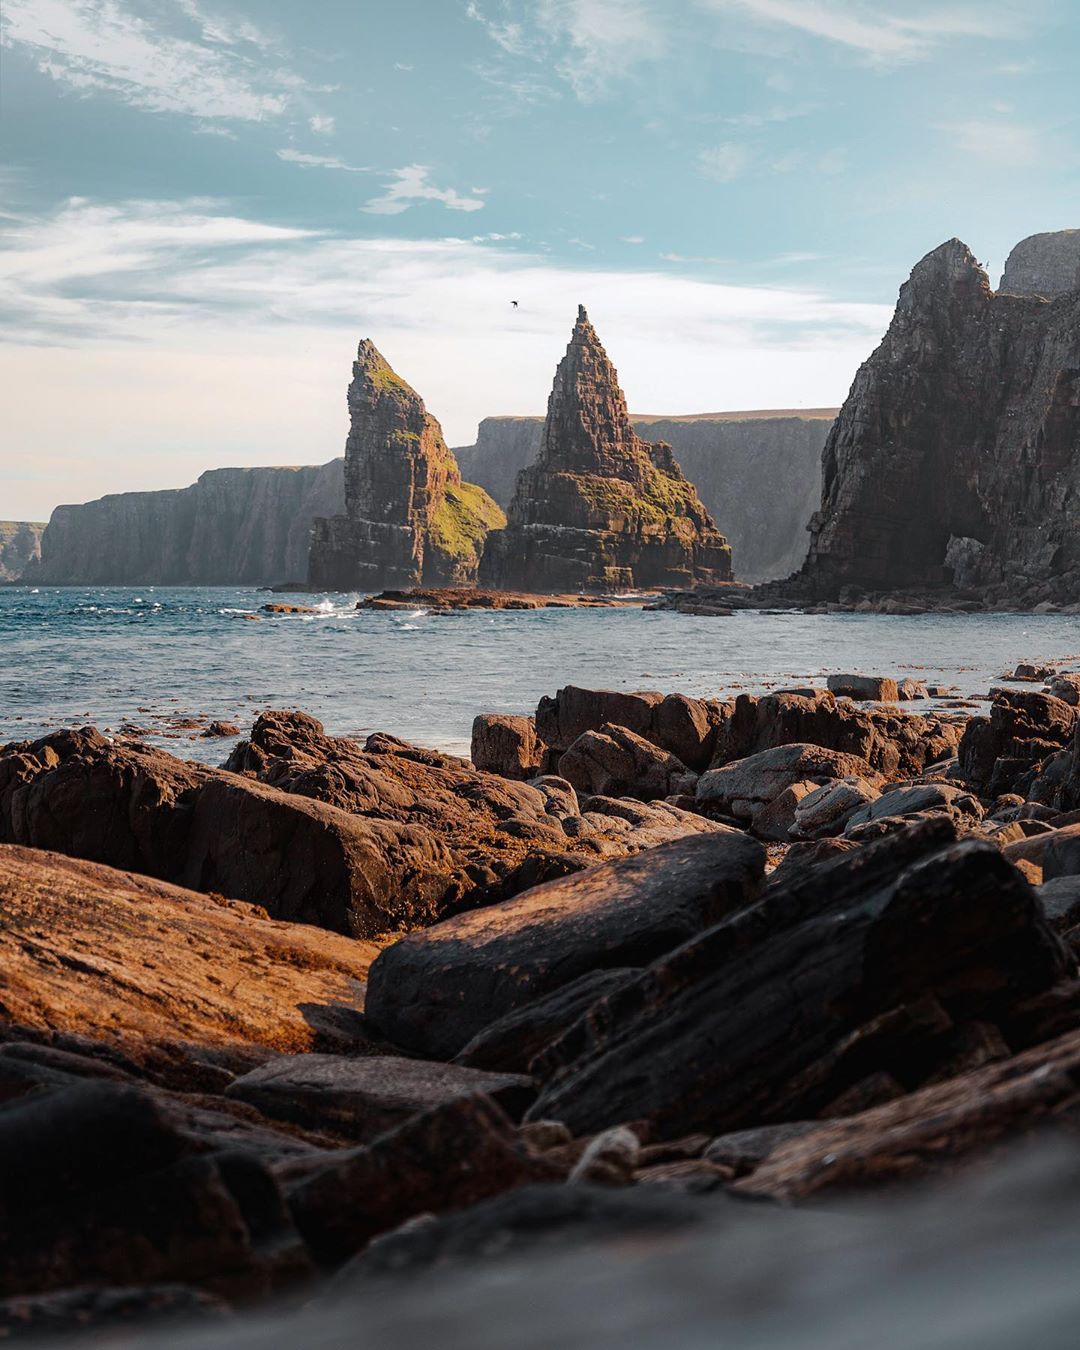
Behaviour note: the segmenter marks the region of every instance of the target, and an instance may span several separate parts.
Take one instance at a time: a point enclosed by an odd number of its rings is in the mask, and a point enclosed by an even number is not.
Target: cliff
[[[1080,288],[1080,229],[1035,234],[1017,244],[1009,254],[1001,280],[999,289],[1013,294],[1038,295],[1053,298]]]
[[[1073,289],[1056,298],[991,290],[987,276],[965,244],[953,238],[922,259],[901,291],[895,315],[883,342],[860,369],[824,449],[821,508],[813,520],[809,558],[788,589],[814,598],[833,599],[843,586],[884,590],[942,586],[953,582],[1019,594],[1047,577],[1071,577],[1069,593],[1080,586],[1080,290]],[[1038,251],[1025,240],[1011,258],[1033,257]],[[1042,250],[1043,283],[1049,256]]]
[[[26,569],[36,563],[40,555],[41,536],[46,526],[41,523],[0,521],[0,584],[18,582]]]
[[[542,591],[692,585],[700,581],[722,581],[731,577],[731,551],[676,461],[668,444],[643,442],[632,427],[617,376],[582,306],[567,351],[556,372],[536,462],[520,472],[508,513],[508,526],[489,535],[480,569],[481,583],[498,588]]]
[[[706,508],[729,541],[740,577],[754,582],[790,575],[805,559],[809,541],[806,526],[820,499],[820,456],[837,408],[784,411],[730,412],[674,417],[630,414],[633,429],[648,440],[668,442]],[[476,445],[454,450],[464,475],[483,486],[504,508],[509,505],[519,471],[537,458],[544,420],[539,417],[489,417],[480,422]]]
[[[309,583],[315,589],[368,590],[419,585],[459,585],[474,582],[487,530],[503,525],[506,517],[482,489],[464,482],[438,423],[426,410],[421,397],[395,372],[369,340],[360,342],[347,397],[350,416],[344,471],[345,513],[315,520],[308,570]]]
[[[40,562],[30,568],[23,579],[49,585],[264,585],[305,577],[313,518],[338,509],[343,499],[342,461],[338,459],[321,466],[213,469],[202,474],[195,484],[183,489],[113,494],[82,505],[56,507],[42,537]]]

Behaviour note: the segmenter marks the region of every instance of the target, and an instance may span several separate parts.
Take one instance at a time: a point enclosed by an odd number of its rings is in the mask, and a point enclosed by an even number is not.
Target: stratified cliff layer
[[[315,521],[307,577],[312,588],[377,590],[389,587],[460,585],[474,581],[487,531],[506,522],[502,512],[482,489],[462,482],[455,458],[447,446],[438,422],[428,413],[420,396],[392,369],[370,340],[360,342],[348,394],[350,427],[345,456],[345,512]]]
[[[843,587],[879,590],[957,585],[1026,593],[1038,579],[1061,578],[1080,595],[1080,289],[1051,300],[1040,294],[995,293],[967,245],[953,238],[922,259],[901,291],[896,313],[884,340],[860,370],[824,449],[822,505],[813,521],[809,559],[787,589],[817,599],[835,599]],[[1044,250],[1039,266],[1046,272],[1050,259]]]
[[[783,411],[735,412],[666,417],[630,414],[635,432],[650,440],[670,443],[678,461],[730,544],[740,577],[753,582],[788,576],[805,560],[809,539],[805,526],[820,502],[821,453],[837,408]],[[542,417],[487,417],[479,424],[476,445],[454,450],[463,474],[486,489],[504,509],[510,504],[519,471],[537,458],[544,423]]]
[[[338,510],[343,499],[342,459],[319,466],[213,469],[202,474],[195,484],[183,489],[115,494],[84,504],[57,507],[42,537],[40,562],[24,572],[24,580],[53,585],[267,585],[304,578],[314,517]]]
[[[27,568],[35,564],[40,556],[41,537],[45,527],[44,523],[0,521],[0,584],[18,581]]]
[[[488,536],[480,571],[481,583],[498,588],[542,591],[692,585],[700,581],[722,581],[731,577],[731,551],[665,443],[648,444],[633,431],[615,371],[581,306],[569,345],[555,375],[537,461],[520,472],[505,528]]]

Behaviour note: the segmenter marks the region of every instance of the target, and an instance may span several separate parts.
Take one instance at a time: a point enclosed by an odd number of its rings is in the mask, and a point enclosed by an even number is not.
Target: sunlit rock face
[[[480,573],[481,583],[500,588],[546,591],[692,585],[701,581],[721,581],[731,577],[731,551],[665,442],[649,445],[634,432],[616,372],[581,306],[567,352],[556,372],[537,460],[519,474],[506,529],[488,536]]]
[[[1018,243],[1009,254],[999,289],[1013,294],[1036,295],[1053,298],[1080,288],[1080,228],[1032,235]]]
[[[901,290],[895,316],[881,344],[859,371],[824,449],[821,507],[812,520],[809,558],[788,587],[816,598],[834,598],[844,586],[880,589],[954,584],[955,540],[966,541],[962,585],[999,585],[1075,573],[1080,587],[1080,295],[1075,287],[1054,298],[994,290],[968,246],[954,238],[924,257]]]
[[[315,520],[309,564],[309,583],[317,589],[368,590],[402,586],[466,584],[474,580],[486,532],[504,523],[503,513],[482,489],[464,483],[436,419],[428,413],[420,396],[396,373],[369,340],[360,343],[348,392],[350,427],[345,456],[345,514]]]

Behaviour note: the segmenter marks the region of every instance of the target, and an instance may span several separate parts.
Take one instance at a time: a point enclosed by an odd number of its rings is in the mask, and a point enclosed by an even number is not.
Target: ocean
[[[730,618],[699,618],[632,608],[451,613],[356,611],[356,595],[286,596],[236,588],[12,588],[0,589],[0,741],[29,739],[61,727],[93,725],[113,735],[125,729],[184,758],[221,762],[233,742],[201,737],[204,719],[222,719],[246,730],[263,708],[300,708],[322,719],[333,734],[364,735],[378,729],[431,748],[467,754],[473,716],[483,711],[533,712],[540,697],[566,685],[671,691],[713,697],[815,681],[836,670],[915,677],[954,687],[965,697],[982,695],[1019,661],[1080,666],[1080,617],[1060,615],[817,615],[741,612]],[[314,615],[273,616],[259,611],[266,601],[314,605]]]

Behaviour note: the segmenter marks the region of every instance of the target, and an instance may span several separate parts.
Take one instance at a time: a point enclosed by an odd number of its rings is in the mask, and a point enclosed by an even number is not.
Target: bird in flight
[[[512,299],[511,304],[514,309],[518,308],[518,301]]]

